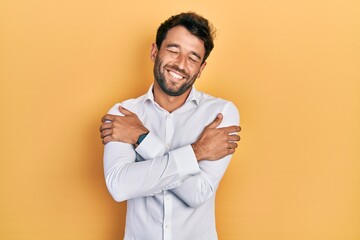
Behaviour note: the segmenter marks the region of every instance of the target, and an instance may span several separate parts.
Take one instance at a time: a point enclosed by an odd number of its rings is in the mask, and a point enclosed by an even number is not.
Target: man
[[[217,239],[215,223],[215,192],[240,139],[236,132],[240,132],[238,111],[231,102],[210,96],[195,89],[193,84],[206,66],[206,60],[214,46],[212,28],[206,19],[194,13],[183,13],[172,17],[162,23],[157,32],[156,41],[151,48],[151,58],[154,62],[154,83],[146,94],[138,98],[128,100],[116,105],[103,117],[100,129],[105,148],[104,153],[104,167],[106,182],[109,191],[116,201],[127,201],[125,240],[157,240],[161,239],[184,240],[210,240]]]

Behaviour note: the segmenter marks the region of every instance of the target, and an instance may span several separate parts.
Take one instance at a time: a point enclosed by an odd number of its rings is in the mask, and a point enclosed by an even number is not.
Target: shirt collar
[[[201,93],[193,86],[187,99],[184,104],[188,102],[194,101],[197,105],[199,105]],[[146,95],[145,93],[145,97],[144,101],[151,100],[149,101],[155,102],[154,98],[153,89],[153,84],[152,83],[147,93]]]

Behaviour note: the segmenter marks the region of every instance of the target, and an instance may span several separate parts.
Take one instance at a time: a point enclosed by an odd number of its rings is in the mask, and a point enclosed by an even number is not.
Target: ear
[[[203,64],[202,62],[202,66],[201,64],[197,77],[198,78],[200,78],[201,74],[203,70],[207,64],[206,60]]]
[[[151,60],[154,62],[157,55],[158,51],[157,45],[154,43],[152,43],[150,55]]]

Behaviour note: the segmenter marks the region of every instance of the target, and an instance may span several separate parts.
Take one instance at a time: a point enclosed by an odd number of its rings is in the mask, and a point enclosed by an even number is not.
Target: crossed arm
[[[197,141],[190,145],[165,153],[165,148],[160,139],[150,133],[145,139],[146,144],[153,144],[153,147],[149,147],[150,151],[142,154],[142,157],[148,161],[135,162],[136,155],[134,149],[138,136],[149,131],[144,126],[135,114],[119,106],[119,110],[124,116],[119,116],[107,114],[103,117],[100,129],[105,149],[104,159],[106,182],[110,192],[116,201],[121,201],[136,197],[152,195],[165,190],[170,190],[191,207],[196,207],[209,198],[216,190],[218,184],[237,146],[240,136],[235,133],[240,131],[240,127],[235,125],[238,123],[238,117],[234,119],[233,125],[226,127],[219,127],[223,119],[223,115],[219,114],[213,122],[206,127],[204,129]],[[238,114],[236,109],[232,114]]]

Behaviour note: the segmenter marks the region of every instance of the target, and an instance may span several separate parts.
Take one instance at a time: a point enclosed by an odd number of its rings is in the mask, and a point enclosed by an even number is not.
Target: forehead
[[[194,35],[189,32],[185,27],[181,26],[178,26],[171,28],[167,33],[166,37],[163,42],[161,46],[165,47],[170,44],[176,44],[180,46],[182,50],[191,51],[193,51],[197,53],[201,56],[203,57],[205,53],[205,49],[203,41]]]

